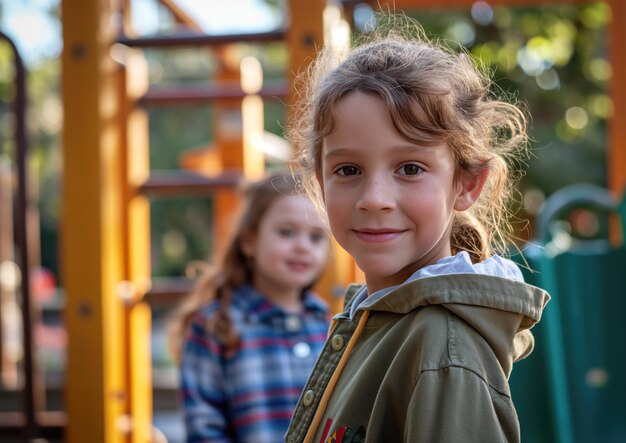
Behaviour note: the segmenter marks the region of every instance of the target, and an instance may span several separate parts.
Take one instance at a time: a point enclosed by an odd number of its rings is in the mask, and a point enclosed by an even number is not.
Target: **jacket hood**
[[[528,355],[533,350],[534,340],[529,329],[540,320],[543,309],[550,297],[544,290],[524,283],[497,276],[470,274],[449,274],[418,279],[404,284],[394,289],[380,299],[370,301],[366,300],[359,305],[358,310],[378,311],[405,314],[418,308],[430,305],[440,305],[464,320],[480,333],[493,349],[506,373],[510,373],[512,363]]]

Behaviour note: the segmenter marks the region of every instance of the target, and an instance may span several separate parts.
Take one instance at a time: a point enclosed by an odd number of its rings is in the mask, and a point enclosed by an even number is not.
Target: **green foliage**
[[[173,198],[156,198],[151,200],[151,247],[153,262],[153,277],[181,276],[185,274],[185,267],[191,260],[210,259],[209,254],[212,250],[213,240],[211,235],[213,223],[211,199],[190,197],[177,197]]]
[[[531,117],[531,129],[533,157],[529,162],[523,188],[537,188],[547,194],[571,183],[588,182],[606,186],[606,154],[607,150],[606,121],[611,114],[612,105],[607,93],[607,82],[610,78],[610,65],[606,58],[606,26],[610,18],[610,9],[604,2],[580,6],[567,5],[532,8],[494,8],[491,12],[492,18],[488,21],[489,11],[478,11],[473,14],[461,12],[443,14],[439,11],[415,16],[430,34],[443,38],[456,47],[464,45],[492,74],[499,89],[509,93],[526,104]]]

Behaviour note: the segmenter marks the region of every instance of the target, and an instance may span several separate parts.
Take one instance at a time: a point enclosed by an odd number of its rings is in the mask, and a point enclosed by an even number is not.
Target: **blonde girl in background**
[[[519,442],[520,430],[508,383],[513,362],[529,355],[534,345],[529,329],[538,321],[549,296],[541,289],[525,284],[518,266],[502,256],[510,244],[512,231],[507,219],[516,162],[524,155],[527,141],[525,115],[517,106],[498,99],[490,90],[491,83],[466,54],[457,54],[425,38],[421,30],[407,19],[391,18],[392,32],[375,35],[337,61],[329,51],[321,54],[297,105],[298,117],[291,124],[291,140],[297,148],[307,188],[328,216],[332,234],[364,272],[366,284],[348,288],[344,311],[333,318],[328,340],[300,399],[286,437],[287,442]]]
[[[282,440],[297,400],[324,342],[328,328],[327,305],[309,290],[322,273],[329,254],[329,240],[325,229],[310,199],[296,192],[296,181],[290,173],[274,173],[265,179],[249,185],[245,192],[246,202],[234,235],[219,266],[209,269],[202,275],[194,291],[178,311],[172,333],[174,348],[180,360],[180,390],[188,442],[276,442]]]

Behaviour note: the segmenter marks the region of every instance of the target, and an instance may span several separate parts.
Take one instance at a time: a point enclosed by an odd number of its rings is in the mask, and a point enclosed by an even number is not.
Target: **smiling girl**
[[[353,50],[338,64],[322,53],[299,108],[303,111],[290,130],[311,194],[326,211],[332,232],[339,244],[349,252],[365,275],[366,285],[348,287],[344,311],[333,318],[329,338],[300,399],[286,437],[288,442],[519,442],[521,432],[507,382],[514,362],[528,355],[534,346],[530,329],[539,319],[549,296],[541,289],[525,284],[516,264],[496,254],[507,250],[511,229],[505,216],[512,187],[509,159],[516,159],[526,148],[525,116],[516,106],[499,100],[489,93],[490,84],[465,54],[456,54],[422,38],[410,39],[391,34],[377,37]]]

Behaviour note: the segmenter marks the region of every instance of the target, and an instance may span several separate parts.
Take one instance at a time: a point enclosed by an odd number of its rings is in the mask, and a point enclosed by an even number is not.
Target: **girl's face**
[[[253,259],[253,283],[256,289],[275,302],[286,307],[291,303],[299,301],[301,290],[315,280],[322,272],[328,256],[329,240],[324,227],[312,202],[307,198],[300,196],[284,196],[272,203],[263,217],[256,234],[243,238],[242,249],[247,256]]]
[[[422,146],[406,140],[394,127],[388,110],[382,99],[375,95],[352,91],[335,106],[335,130],[324,139],[321,158],[321,170],[318,175],[332,232],[340,245],[350,253],[364,273],[369,293],[404,282],[413,272],[451,254],[450,237],[454,211],[467,209],[479,195],[483,179],[462,179],[455,182],[455,163],[450,148],[444,143],[432,146]]]

